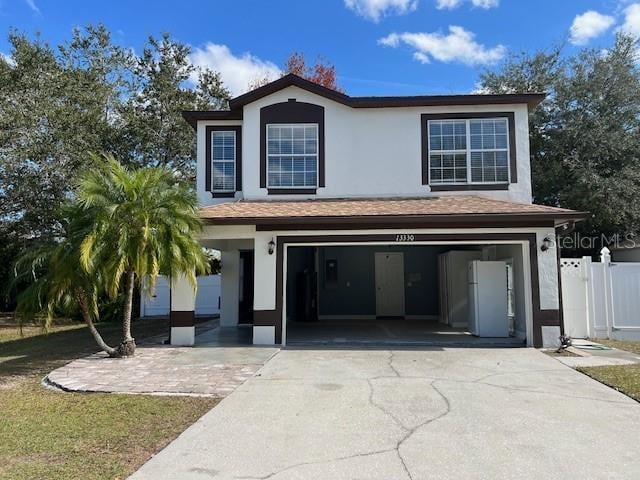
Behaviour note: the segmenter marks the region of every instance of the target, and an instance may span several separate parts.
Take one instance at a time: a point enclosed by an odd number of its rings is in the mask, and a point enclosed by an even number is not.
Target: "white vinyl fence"
[[[198,277],[198,288],[196,298],[195,315],[211,315],[219,313],[220,281],[220,275],[210,275]],[[170,290],[167,278],[163,276],[159,276],[157,280],[155,292],[153,296],[149,297],[141,294],[140,309],[140,317],[163,316],[168,316],[170,311]]]
[[[622,262],[612,262],[608,248],[603,248],[600,262],[593,262],[589,256],[578,259],[561,259],[562,296],[565,334],[575,338],[606,338],[622,340],[640,340],[640,263]]]

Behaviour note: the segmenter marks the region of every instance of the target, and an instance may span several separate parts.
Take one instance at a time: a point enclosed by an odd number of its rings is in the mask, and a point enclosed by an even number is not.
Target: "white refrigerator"
[[[469,297],[470,331],[473,335],[481,337],[509,337],[507,286],[507,266],[505,261],[486,261],[474,260],[469,263]]]

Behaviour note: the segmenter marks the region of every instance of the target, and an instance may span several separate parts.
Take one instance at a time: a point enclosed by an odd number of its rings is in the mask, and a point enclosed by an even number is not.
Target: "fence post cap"
[[[601,255],[610,255],[610,251],[606,246],[602,248],[600,252]]]

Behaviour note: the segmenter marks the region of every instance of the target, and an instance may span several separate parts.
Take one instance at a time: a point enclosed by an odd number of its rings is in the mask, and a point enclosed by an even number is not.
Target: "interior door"
[[[375,252],[375,275],[376,297],[376,315],[379,317],[400,317],[404,316],[404,257],[402,252]]]

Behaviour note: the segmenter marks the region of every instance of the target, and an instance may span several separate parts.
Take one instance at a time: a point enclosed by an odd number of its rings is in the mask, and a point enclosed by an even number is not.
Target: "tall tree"
[[[174,172],[165,167],[132,169],[124,167],[112,157],[108,155],[102,158],[93,156],[95,167],[82,174],[77,193],[78,203],[93,215],[93,223],[83,241],[81,249],[81,267],[87,271],[99,270],[104,278],[107,293],[115,298],[124,282],[123,339],[118,349],[120,355],[133,355],[136,343],[131,335],[131,322],[134,286],[143,291],[153,290],[158,275],[162,273],[172,278],[184,275],[196,289],[196,274],[206,273],[209,267],[208,260],[196,237],[203,226],[197,214],[197,200],[194,190],[174,177]]]
[[[322,58],[318,58],[313,66],[307,66],[305,58],[303,54],[298,52],[293,52],[288,58],[284,69],[282,73],[282,76],[292,73],[308,80],[339,92],[344,92],[337,83],[337,75],[335,66]],[[269,76],[253,79],[249,84],[248,88],[252,90],[271,82],[274,79]]]
[[[193,180],[195,172],[195,139],[189,126],[181,117],[180,110],[226,108],[229,95],[217,72],[193,67],[188,60],[189,48],[165,35],[159,40],[151,38],[139,58],[130,50],[115,45],[108,30],[102,25],[73,30],[70,40],[54,48],[37,37],[32,39],[13,30],[9,36],[11,47],[9,58],[0,55],[0,239],[0,288],[6,283],[13,257],[32,242],[44,241],[62,234],[62,220],[58,217],[59,207],[71,194],[76,177],[87,165],[87,151],[110,151],[128,165],[167,165],[183,178]]]
[[[195,139],[192,131],[181,116],[181,111],[200,108],[217,109],[228,108],[227,102],[230,96],[229,92],[223,85],[219,73],[198,69],[189,62],[190,47],[172,40],[167,33],[159,39],[150,36],[141,56],[133,59],[134,93],[122,107],[122,117],[130,136],[134,151],[132,160],[136,165],[167,166],[174,169],[192,182],[195,178]],[[191,78],[195,78],[197,82],[195,89],[189,87],[187,83]]]
[[[209,262],[197,238],[202,226],[197,213],[197,199],[192,189],[175,178],[174,172],[164,167],[133,169],[126,168],[109,155],[102,157],[90,155],[92,167],[84,171],[80,176],[74,197],[62,211],[63,227],[59,237],[27,252],[16,264],[14,285],[28,284],[18,296],[19,319],[35,318],[36,314],[44,314],[41,318],[45,327],[49,325],[56,311],[77,308],[101,349],[111,356],[129,356],[135,353],[135,341],[131,334],[131,322],[134,286],[146,292],[153,290],[158,275],[162,273],[171,277],[184,275],[196,289],[196,274],[207,273]],[[120,292],[123,278],[125,287],[125,299],[122,318],[122,341],[116,348],[106,345],[94,323],[99,317],[98,298],[105,293],[114,298]]]
[[[298,52],[293,52],[288,58],[285,70],[285,74],[292,73],[307,79],[313,82],[334,90],[342,91],[337,82],[337,76],[335,66],[329,63],[322,58],[318,58],[313,66],[307,66],[305,58],[303,54]]]
[[[586,49],[574,56],[562,59],[558,51],[513,58],[499,71],[485,73],[482,77],[482,88],[488,92],[543,91],[548,93],[547,99],[531,114],[530,121],[534,199],[541,203],[589,211],[593,215],[581,229],[587,234],[640,234],[640,206],[637,201],[640,196],[640,88],[640,71],[638,65],[638,41],[627,36],[618,35],[612,48],[606,51]]]
[[[71,40],[55,49],[37,37],[33,40],[14,31],[8,36],[11,45],[10,60],[0,57],[0,235],[3,239],[0,256],[0,284],[8,277],[6,269],[18,252],[34,239],[45,239],[59,234],[61,225],[57,215],[59,207],[68,194],[76,174],[83,164],[86,150],[102,151],[116,142],[110,115],[118,98],[121,81],[122,51],[111,43],[109,34],[102,26],[73,31]]]

